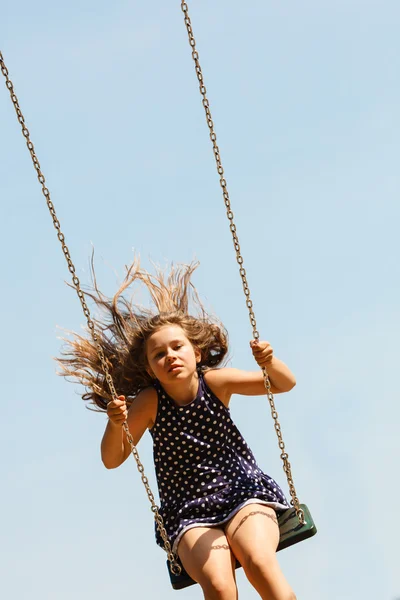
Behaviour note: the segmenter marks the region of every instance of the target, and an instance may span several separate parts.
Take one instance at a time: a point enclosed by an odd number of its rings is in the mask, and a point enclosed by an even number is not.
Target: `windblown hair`
[[[199,368],[203,370],[221,365],[227,353],[228,348],[226,331],[222,324],[207,314],[190,279],[199,263],[194,263],[172,267],[168,275],[158,268],[154,276],[140,267],[138,258],[128,267],[124,281],[113,298],[108,298],[99,290],[92,264],[93,289],[84,293],[89,296],[104,315],[103,319],[94,319],[97,335],[105,356],[117,393],[126,396],[128,406],[140,392],[151,384],[153,380],[147,371],[146,342],[151,335],[165,325],[179,325],[193,346],[199,349],[201,353]],[[104,411],[111,396],[94,340],[88,329],[85,337],[74,332],[72,340],[64,339],[66,344],[62,352],[62,357],[57,360],[62,369],[59,374],[72,381],[81,383],[87,389],[81,398],[95,406],[94,410]],[[123,294],[136,282],[142,283],[150,294],[154,309],[147,309],[134,304],[132,295],[129,301]],[[189,315],[192,305],[196,316]]]

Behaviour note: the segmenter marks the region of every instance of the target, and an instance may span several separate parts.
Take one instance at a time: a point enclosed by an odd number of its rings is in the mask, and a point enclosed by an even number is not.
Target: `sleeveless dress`
[[[260,503],[274,508],[278,515],[290,506],[278,484],[258,467],[252,452],[230,417],[230,411],[207,386],[203,375],[199,374],[198,392],[194,400],[185,406],[179,406],[163,389],[158,381],[153,382],[158,396],[158,407],[156,421],[150,432],[153,439],[153,454],[160,499],[160,510],[171,545],[175,554],[182,535],[190,528],[202,526],[207,527],[218,526],[229,521],[245,504]],[[156,528],[156,542],[163,547],[162,538]]]

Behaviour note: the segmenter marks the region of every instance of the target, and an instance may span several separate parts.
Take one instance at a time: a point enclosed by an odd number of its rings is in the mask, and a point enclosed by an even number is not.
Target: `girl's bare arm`
[[[266,393],[262,371],[252,372],[229,368],[209,370],[205,375],[206,381],[224,404],[228,405],[232,394],[251,395],[261,395]],[[254,357],[261,368],[265,367],[268,374],[271,385],[271,390],[273,394],[281,393],[289,391],[295,386],[296,380],[294,375],[287,366],[287,365],[273,355],[273,350],[268,342],[259,342],[256,344],[252,343],[251,345]]]
[[[126,412],[126,406],[124,397],[120,396],[120,401],[116,402],[109,411],[109,415],[111,414],[104,433],[101,444],[101,455],[103,463],[107,469],[118,468],[127,458],[131,452],[130,446],[127,440],[122,425]],[[137,445],[145,431],[153,426],[157,412],[157,392],[152,388],[147,388],[138,395],[133,402],[127,414],[127,423],[135,445]],[[120,418],[117,417],[119,412]]]

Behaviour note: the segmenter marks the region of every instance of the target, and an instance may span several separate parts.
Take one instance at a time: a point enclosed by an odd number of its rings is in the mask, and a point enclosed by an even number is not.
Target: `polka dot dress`
[[[230,411],[209,389],[201,374],[197,396],[190,404],[180,407],[167,395],[157,380],[154,385],[158,395],[158,409],[156,421],[152,430],[154,459],[160,498],[160,510],[174,553],[183,534],[190,528],[198,526],[217,526],[229,520],[245,504],[256,502],[271,506],[279,513],[289,507],[281,489],[274,480],[262,472],[258,466],[250,449],[230,417]],[[157,544],[164,546],[161,537],[156,530]]]

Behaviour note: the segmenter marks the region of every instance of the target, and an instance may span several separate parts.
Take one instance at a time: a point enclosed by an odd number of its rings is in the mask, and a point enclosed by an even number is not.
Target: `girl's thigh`
[[[231,519],[225,527],[225,531],[228,541],[239,561],[247,555],[257,548],[259,552],[266,552],[269,554],[275,554],[279,541],[279,529],[275,511],[270,507],[260,504],[253,503],[245,506]]]
[[[260,594],[262,598],[273,599],[291,599],[296,598],[281,570],[276,557],[276,551],[279,541],[279,529],[275,511],[271,508],[261,504],[249,504],[240,510],[225,527],[225,531],[229,545],[242,566],[249,580]]]
[[[198,582],[203,589],[206,598],[223,598],[237,600],[237,592],[235,576],[235,566],[236,560],[232,553],[224,531],[218,528],[196,527],[187,531],[183,536],[178,547],[178,554],[185,569],[192,579]]]

